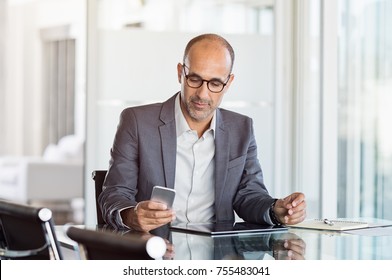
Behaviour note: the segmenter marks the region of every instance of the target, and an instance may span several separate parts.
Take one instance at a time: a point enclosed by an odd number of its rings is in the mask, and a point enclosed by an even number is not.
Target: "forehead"
[[[199,74],[208,75],[212,77],[219,76],[226,76],[229,74],[231,63],[231,59],[230,54],[228,51],[220,42],[203,40],[194,44],[190,49],[188,54],[185,60],[185,64],[190,67],[191,71]]]

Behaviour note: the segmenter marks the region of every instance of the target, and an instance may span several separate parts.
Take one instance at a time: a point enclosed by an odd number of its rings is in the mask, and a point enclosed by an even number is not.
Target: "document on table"
[[[355,229],[366,228],[369,226],[367,222],[356,221],[342,220],[318,219],[310,219],[302,222],[298,224],[291,226],[294,227],[309,229],[317,229],[322,230],[339,231],[351,230]]]

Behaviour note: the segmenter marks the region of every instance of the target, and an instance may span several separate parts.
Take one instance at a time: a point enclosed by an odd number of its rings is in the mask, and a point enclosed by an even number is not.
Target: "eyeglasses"
[[[217,79],[207,80],[202,79],[201,77],[195,74],[186,74],[185,69],[187,67],[189,71],[189,67],[184,64],[183,63],[184,77],[185,75],[187,85],[192,88],[200,88],[203,84],[205,82],[207,83],[207,87],[211,92],[216,93],[220,93],[224,88],[227,84],[228,81],[230,77],[230,74],[228,77],[225,83]]]

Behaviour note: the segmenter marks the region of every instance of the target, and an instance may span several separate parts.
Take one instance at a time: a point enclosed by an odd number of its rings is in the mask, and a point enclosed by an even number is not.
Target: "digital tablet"
[[[174,231],[180,231],[190,233],[203,234],[215,236],[216,235],[238,234],[245,233],[260,233],[265,232],[284,231],[288,231],[287,227],[279,225],[273,225],[275,226],[267,225],[255,224],[244,222],[229,222],[225,223],[172,223],[171,228]]]

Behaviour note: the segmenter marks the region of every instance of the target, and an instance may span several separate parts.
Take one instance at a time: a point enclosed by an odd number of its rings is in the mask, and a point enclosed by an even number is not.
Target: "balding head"
[[[228,42],[227,40],[220,36],[216,34],[202,34],[190,40],[187,45],[184,52],[183,62],[185,63],[188,57],[189,53],[193,46],[199,43],[205,43],[205,46],[209,47],[213,46],[217,47],[221,47],[225,48],[230,56],[230,72],[232,71],[234,63],[235,56],[234,51],[232,47]]]

